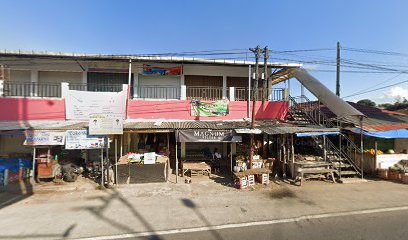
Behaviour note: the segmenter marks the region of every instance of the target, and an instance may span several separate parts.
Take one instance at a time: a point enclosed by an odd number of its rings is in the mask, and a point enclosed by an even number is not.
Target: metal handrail
[[[179,86],[175,86],[155,85],[140,85],[135,87],[136,93],[134,97],[135,98],[141,98],[160,99],[179,99],[181,95],[181,90]]]
[[[30,97],[61,97],[61,83],[49,83],[27,82],[17,82],[5,81],[3,87],[3,96]]]

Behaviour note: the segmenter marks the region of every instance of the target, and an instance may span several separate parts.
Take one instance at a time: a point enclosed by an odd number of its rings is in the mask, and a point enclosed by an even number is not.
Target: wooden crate
[[[263,184],[269,184],[269,174],[261,174],[257,175],[257,182]]]
[[[243,176],[245,177],[240,177],[236,179],[236,182],[235,182],[238,189],[243,189],[248,187],[248,182],[247,177]]]
[[[255,184],[255,176],[253,175],[248,175],[247,178],[248,182],[248,186],[254,186]]]

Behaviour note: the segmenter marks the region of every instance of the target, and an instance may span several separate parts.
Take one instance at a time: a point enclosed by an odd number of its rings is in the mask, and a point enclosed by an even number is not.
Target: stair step
[[[347,168],[352,167],[352,165],[347,163],[341,163],[341,164],[340,166],[339,162],[334,162],[333,164],[334,168],[335,166],[336,168],[341,166],[343,168]]]
[[[358,172],[354,171],[342,171],[338,174],[341,174],[341,176],[352,175],[358,175]]]
[[[341,178],[337,180],[339,181],[337,182],[345,184],[356,183],[362,183],[369,182],[365,179],[359,178]]]

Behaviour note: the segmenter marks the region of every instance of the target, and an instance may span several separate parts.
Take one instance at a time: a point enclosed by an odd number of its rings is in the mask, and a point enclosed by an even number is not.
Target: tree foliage
[[[398,101],[393,104],[388,103],[384,104],[380,104],[379,107],[385,108],[386,110],[395,111],[404,109],[408,109],[408,101],[405,97],[402,101]]]
[[[361,100],[360,100],[356,103],[358,104],[367,106],[371,107],[375,107],[376,105],[377,104],[369,99],[363,99]]]

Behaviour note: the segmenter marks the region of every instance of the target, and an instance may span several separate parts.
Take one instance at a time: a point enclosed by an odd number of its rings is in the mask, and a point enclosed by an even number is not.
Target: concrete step
[[[342,171],[340,172],[341,176],[353,175],[357,175],[359,174],[355,171],[350,170],[348,171]]]
[[[366,179],[358,178],[341,178],[337,180],[339,181],[337,182],[345,184],[358,183],[364,183],[368,181]]]
[[[343,168],[348,168],[352,167],[352,165],[347,163],[341,162],[343,161],[337,161],[339,162],[335,162],[334,161],[333,166],[337,168],[341,166]]]

